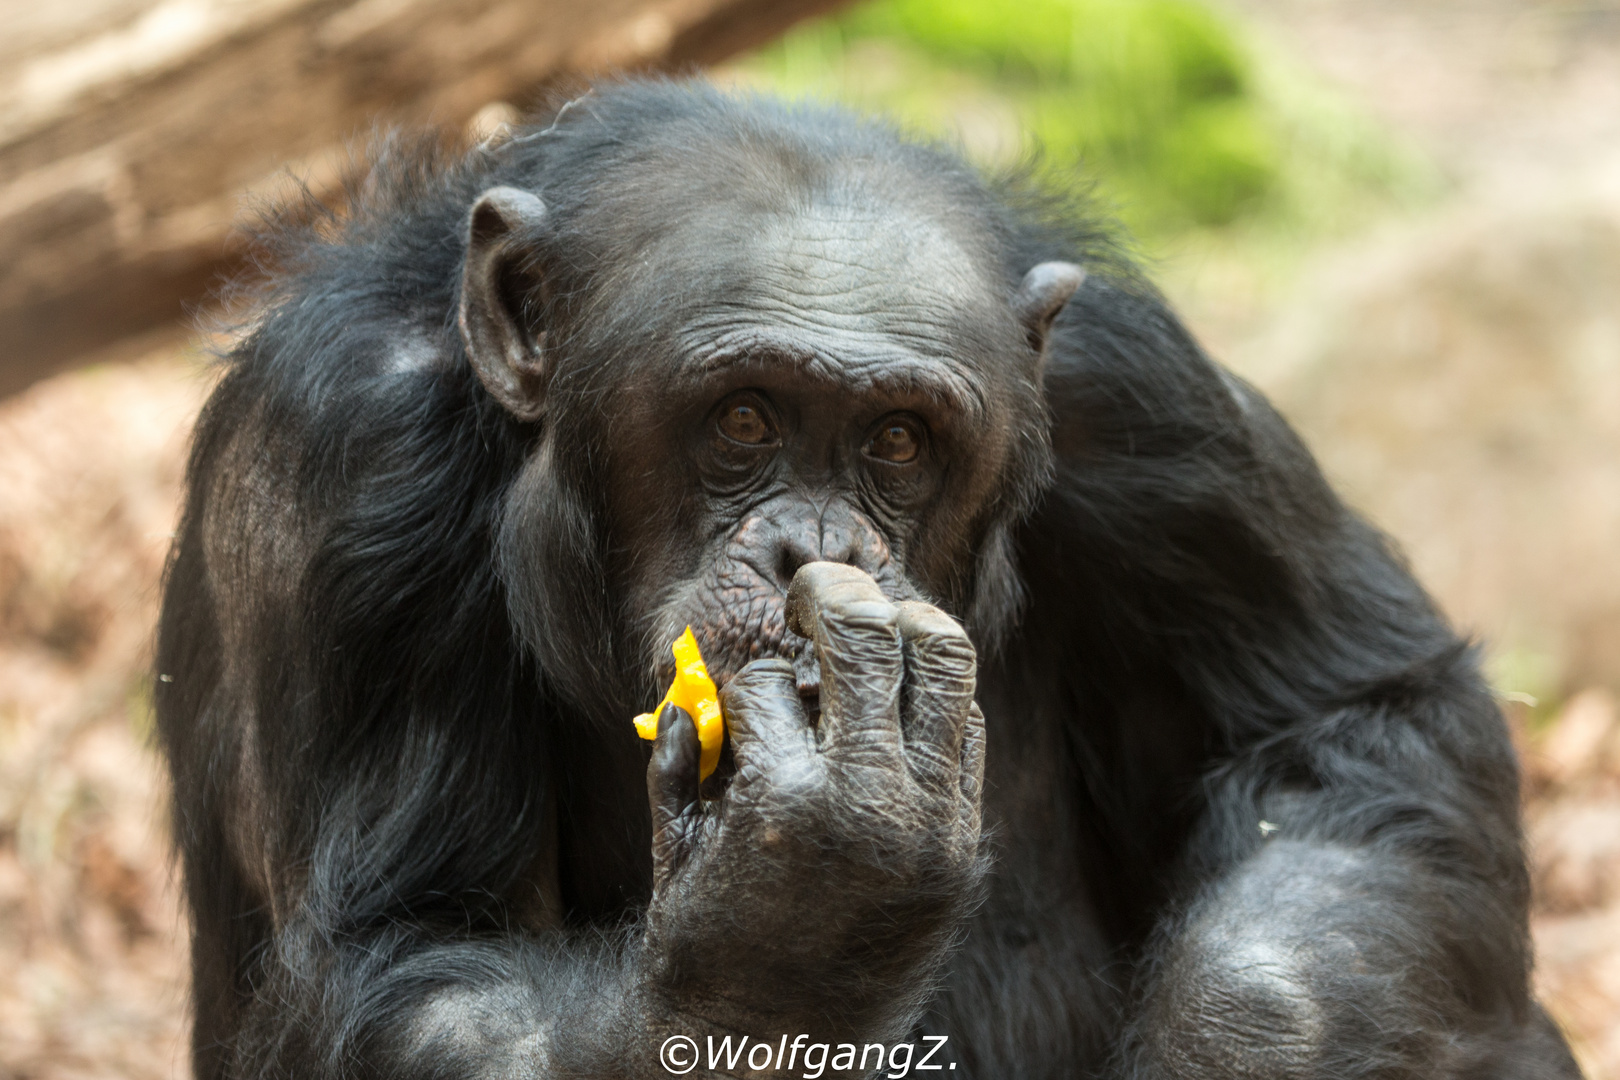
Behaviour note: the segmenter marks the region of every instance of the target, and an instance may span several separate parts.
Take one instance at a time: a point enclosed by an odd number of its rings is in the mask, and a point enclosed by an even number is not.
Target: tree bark
[[[242,257],[234,222],[299,181],[319,193],[332,189],[343,171],[351,141],[377,124],[464,126],[492,103],[525,104],[555,81],[619,70],[676,70],[712,62],[769,39],[796,21],[835,6],[841,0],[81,0],[63,5],[12,5],[0,19],[0,397],[128,336],[171,324],[206,299]]]

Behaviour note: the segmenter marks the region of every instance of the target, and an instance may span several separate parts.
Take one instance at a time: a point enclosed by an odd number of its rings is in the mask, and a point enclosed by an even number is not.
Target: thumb
[[[647,781],[653,833],[654,887],[657,891],[679,867],[691,848],[703,813],[699,793],[700,742],[693,719],[682,709],[672,704],[665,706],[658,716],[658,733],[648,768]]]

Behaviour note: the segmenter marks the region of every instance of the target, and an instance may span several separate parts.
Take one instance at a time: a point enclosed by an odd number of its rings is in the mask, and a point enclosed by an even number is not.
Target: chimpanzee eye
[[[776,432],[759,402],[750,397],[730,402],[722,407],[717,423],[720,433],[729,440],[749,446],[764,445],[776,441]]]
[[[919,424],[910,418],[899,416],[887,418],[882,422],[865,447],[866,454],[877,459],[897,464],[909,463],[917,457],[920,451],[922,438]]]

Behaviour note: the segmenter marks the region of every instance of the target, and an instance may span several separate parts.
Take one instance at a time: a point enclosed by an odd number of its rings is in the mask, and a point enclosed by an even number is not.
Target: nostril
[[[854,566],[864,569],[858,551],[824,551],[816,553],[805,552],[793,545],[787,545],[782,548],[778,555],[776,569],[779,586],[785,590],[790,586],[798,570],[809,563],[816,562],[829,562]]]
[[[844,529],[828,529],[823,532],[817,560],[856,567],[863,570],[869,570],[869,560],[864,557],[866,553],[856,538]]]

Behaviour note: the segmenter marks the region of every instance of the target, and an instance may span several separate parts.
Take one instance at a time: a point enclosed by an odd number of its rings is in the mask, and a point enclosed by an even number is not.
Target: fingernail
[[[670,725],[683,715],[683,710],[673,704],[666,704],[659,714],[657,724],[657,732],[661,737]]]

